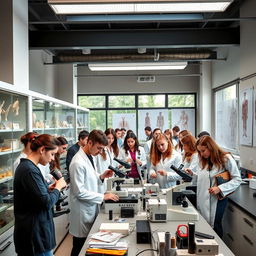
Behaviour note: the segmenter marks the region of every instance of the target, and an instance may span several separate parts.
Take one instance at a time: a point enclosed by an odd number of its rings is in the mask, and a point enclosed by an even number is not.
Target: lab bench
[[[136,224],[136,220],[145,220],[146,218],[145,213],[140,212],[133,218],[129,218],[125,219],[130,223],[130,228],[132,231],[129,236],[124,238],[128,243],[128,256],[134,256],[142,250],[147,249],[157,249],[157,240],[156,238],[157,232],[164,232],[169,231],[173,237],[174,236],[178,225],[181,224],[187,224],[189,221],[168,221],[165,223],[150,223],[151,233],[153,237],[153,241],[151,245],[149,244],[136,244],[136,232],[135,228]],[[235,255],[231,251],[226,245],[218,236],[204,218],[199,214],[199,220],[194,222],[196,226],[196,231],[209,234],[214,235],[215,239],[219,245],[219,253],[226,256],[230,256]],[[108,223],[113,222],[108,219],[108,214],[105,214],[103,210],[102,210],[97,217],[91,229],[87,239],[81,251],[80,252],[79,256],[84,256],[87,248],[88,248],[88,241],[91,234],[98,232],[100,227],[101,223]],[[153,255],[158,255],[153,252],[149,251],[142,254],[146,256]],[[113,220],[119,216],[119,214],[113,214]]]

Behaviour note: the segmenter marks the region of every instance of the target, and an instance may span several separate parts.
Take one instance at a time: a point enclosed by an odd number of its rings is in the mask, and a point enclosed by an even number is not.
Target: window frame
[[[136,134],[138,134],[138,110],[153,109],[151,110],[158,109],[167,109],[168,111],[172,109],[195,109],[195,136],[197,133],[197,117],[198,101],[197,96],[198,96],[196,92],[184,92],[178,93],[174,92],[176,93],[133,93],[135,94],[127,93],[116,93],[106,94],[77,94],[77,101],[79,104],[79,97],[82,96],[105,96],[105,101],[106,107],[104,108],[89,108],[89,110],[105,110],[105,119],[106,127],[108,124],[108,110],[135,110],[136,114]],[[194,107],[168,107],[168,95],[194,95]],[[164,107],[139,107],[138,104],[139,96],[143,96],[145,95],[165,95],[165,102]],[[109,97],[112,96],[127,96],[125,95],[135,96],[135,107],[121,108],[117,108],[109,107]]]

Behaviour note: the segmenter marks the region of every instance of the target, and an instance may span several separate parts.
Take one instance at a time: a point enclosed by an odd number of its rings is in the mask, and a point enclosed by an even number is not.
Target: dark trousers
[[[73,247],[71,252],[71,256],[78,256],[85,242],[86,238],[87,237],[82,238],[78,237],[74,237],[73,235]]]
[[[223,235],[222,220],[226,206],[227,206],[228,198],[226,198],[222,200],[218,200],[217,205],[215,217],[214,224],[214,231],[218,234],[221,239]]]

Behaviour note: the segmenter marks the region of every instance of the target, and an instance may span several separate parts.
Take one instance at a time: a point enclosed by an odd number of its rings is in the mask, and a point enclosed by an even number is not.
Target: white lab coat
[[[147,171],[149,172],[151,164],[150,157],[150,151],[153,139],[151,139],[147,141],[146,142],[144,145],[144,150],[146,155],[147,165]],[[147,177],[147,179],[150,179],[150,177]]]
[[[215,216],[218,199],[216,195],[212,195],[207,191],[211,187],[216,186],[215,175],[225,171],[225,169],[229,171],[231,177],[230,181],[223,184],[219,185],[222,195],[224,196],[236,190],[239,186],[241,182],[241,178],[240,171],[238,170],[236,162],[230,154],[226,154],[227,160],[225,164],[225,168],[218,170],[215,165],[209,172],[207,169],[199,169],[195,174],[194,172],[193,177],[197,182],[197,208],[201,214],[213,228],[214,224]]]
[[[99,211],[99,207],[103,201],[104,195],[100,192],[100,188],[103,184],[99,177],[99,175],[93,167],[88,157],[81,147],[72,160],[69,168],[70,172],[70,230],[69,230],[72,235],[76,237],[87,237],[93,223]]]
[[[172,154],[170,158],[165,158],[164,161],[162,155],[160,161],[155,167],[152,163],[151,166],[150,171],[150,175],[154,173],[158,174],[157,175],[157,178],[154,180],[159,184],[160,188],[168,188],[173,186],[176,185],[176,181],[181,179],[181,177],[169,167],[172,165],[173,165],[178,168],[182,162],[182,158],[180,153],[179,153],[173,149]],[[159,170],[163,170],[167,172],[167,176],[163,176],[156,172]]]
[[[118,163],[113,159],[115,156],[113,150],[111,150],[107,147],[104,148],[106,155],[106,160],[103,159],[102,155],[99,154],[95,157],[96,167],[97,172],[100,174],[104,173],[104,171],[108,170],[109,165],[110,165],[115,168],[116,167],[118,167]],[[105,193],[107,188],[107,179],[105,179],[103,185],[104,186],[100,186],[101,193]]]
[[[144,177],[142,177],[142,172],[141,174],[142,167],[146,165],[147,161],[146,160],[146,156],[145,151],[143,147],[139,146],[139,151],[136,151],[136,158],[140,160],[142,163],[142,165],[136,164],[137,165],[137,169],[139,173],[139,175],[143,180],[146,179],[147,175],[146,169],[144,172]],[[124,161],[127,161],[127,158],[132,158],[129,152],[127,154],[125,151],[123,147],[120,151],[119,156],[120,159]]]
[[[194,153],[191,157],[191,159],[189,163],[187,159],[183,160],[182,164],[184,165],[183,170],[187,168],[191,170],[194,173],[196,173],[200,167],[199,166],[199,162],[198,153]],[[193,185],[196,185],[196,181],[194,180],[192,181]],[[182,153],[185,154],[185,152]]]

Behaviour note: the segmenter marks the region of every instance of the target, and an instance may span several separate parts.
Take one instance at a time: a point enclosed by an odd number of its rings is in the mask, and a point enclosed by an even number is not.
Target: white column
[[[201,73],[200,86],[199,107],[199,113],[200,119],[199,124],[200,122],[199,128],[200,126],[198,133],[202,131],[208,131],[211,135],[212,133],[212,82],[211,63],[209,62],[203,62],[201,65]]]

